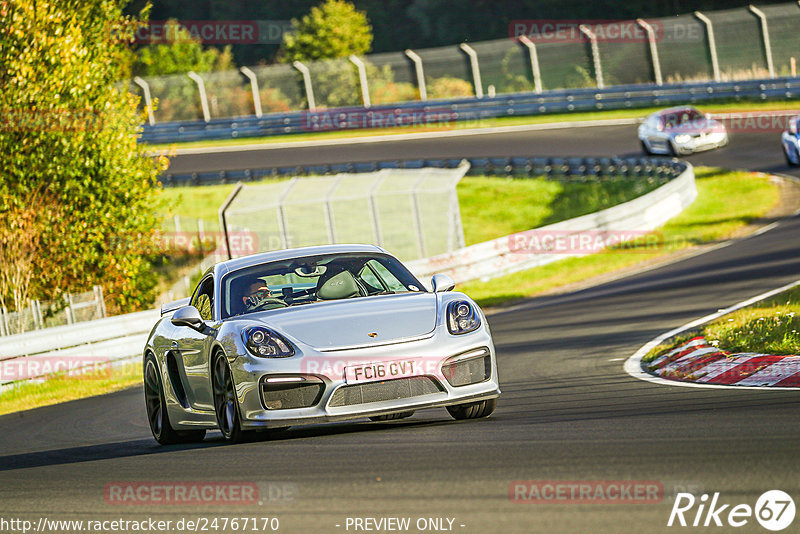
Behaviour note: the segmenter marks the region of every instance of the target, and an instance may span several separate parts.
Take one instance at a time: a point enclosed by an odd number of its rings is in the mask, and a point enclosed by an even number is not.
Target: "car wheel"
[[[447,410],[453,418],[458,420],[465,419],[472,419],[486,417],[490,415],[495,409],[497,405],[497,398],[476,402],[451,406],[447,406]]]
[[[235,443],[242,441],[252,433],[242,430],[239,417],[239,409],[232,375],[226,358],[223,353],[218,352],[213,361],[213,375],[212,379],[214,403],[217,422],[219,428],[225,440]]]
[[[375,422],[384,421],[396,420],[411,417],[416,412],[412,411],[408,411],[390,414],[369,417],[370,420]]]
[[[678,151],[675,146],[673,142],[670,140],[666,141],[668,155],[673,157],[677,157],[678,153]]]
[[[144,393],[147,416],[151,431],[157,442],[163,445],[178,443],[198,442],[204,440],[206,430],[176,431],[171,425],[166,407],[163,385],[158,369],[155,357],[150,353],[146,358],[144,368]]]
[[[784,146],[784,150],[783,150],[786,161],[788,165],[792,166],[796,166],[800,165],[800,156],[797,151],[794,147],[788,148]],[[791,150],[794,156],[794,161],[791,157],[789,152]]]
[[[644,140],[640,140],[641,145],[643,152],[647,155],[652,155],[652,152],[645,141]]]

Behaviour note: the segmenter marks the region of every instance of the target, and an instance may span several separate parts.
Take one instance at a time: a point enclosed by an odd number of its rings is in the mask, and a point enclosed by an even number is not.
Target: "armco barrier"
[[[391,125],[414,127],[433,122],[437,125],[499,117],[540,115],[584,111],[608,110],[707,102],[728,99],[738,100],[743,98],[760,100],[800,98],[800,78],[787,77],[744,81],[667,84],[659,86],[648,84],[617,86],[601,89],[596,88],[556,90],[539,93],[514,93],[493,97],[449,99],[407,102],[366,107],[352,107],[300,112],[266,114],[261,117],[251,116],[211,120],[207,122],[201,120],[143,125],[139,141],[149,143],[166,143],[243,138],[289,134],[385,127]]]
[[[51,362],[58,362],[61,369],[68,367],[72,371],[84,366],[88,367],[99,361],[112,365],[126,361],[141,359],[146,339],[160,315],[158,309],[139,312],[39,330],[4,337],[0,343],[0,385],[16,381],[8,370],[26,367],[27,362],[34,362],[40,367],[47,358]],[[34,368],[32,364],[27,367]]]
[[[601,211],[535,229],[536,235],[566,237],[583,233],[602,232],[620,235],[627,232],[631,235],[656,229],[678,214],[695,200],[697,193],[693,169],[688,163],[678,163],[683,168],[678,177],[649,193],[632,200]],[[449,274],[457,283],[480,278],[497,276],[542,265],[567,257],[586,254],[579,251],[568,253],[536,253],[515,248],[517,243],[524,243],[531,231],[514,234],[463,248],[454,252],[405,263],[418,278],[426,281],[435,273]]]
[[[275,167],[203,173],[164,174],[161,179],[164,186],[193,186],[256,181],[270,178],[362,172],[370,172],[390,168],[409,168],[416,169],[426,167],[455,168],[465,159],[471,164],[467,175],[481,175],[527,177],[545,177],[549,179],[584,180],[604,179],[619,176],[672,178],[678,174],[674,159],[665,157],[605,158],[566,157],[560,158],[538,157],[465,157],[467,158],[395,160]]]

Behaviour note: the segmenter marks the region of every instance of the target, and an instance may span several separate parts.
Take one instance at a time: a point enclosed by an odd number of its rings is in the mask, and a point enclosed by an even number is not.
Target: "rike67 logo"
[[[757,500],[753,508],[748,504],[740,504],[732,505],[728,503],[723,504],[720,500],[720,492],[715,492],[709,502],[709,494],[703,494],[698,499],[690,493],[677,493],[667,524],[668,527],[675,526],[684,526],[702,527],[714,526],[721,527],[726,524],[732,527],[741,527],[749,523],[753,517],[764,528],[771,531],[781,531],[790,525],[794,519],[796,510],[794,501],[788,494],[780,490],[771,490],[762,494]]]

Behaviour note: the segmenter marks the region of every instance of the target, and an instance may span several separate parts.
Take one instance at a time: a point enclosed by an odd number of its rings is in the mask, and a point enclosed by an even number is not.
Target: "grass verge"
[[[140,363],[131,363],[114,368],[110,373],[102,372],[75,377],[57,376],[38,383],[25,383],[0,392],[0,415],[21,411],[101,394],[105,394],[142,383],[142,369]]]
[[[640,118],[664,107],[646,107],[631,109],[550,114],[537,116],[489,118],[472,121],[455,122],[449,125],[424,125],[409,127],[345,130],[231,139],[201,141],[167,144],[154,144],[149,147],[155,151],[168,151],[172,149],[235,146],[275,143],[298,142],[313,140],[328,140],[374,136],[485,128],[524,125],[546,124],[564,122]],[[717,102],[699,106],[704,112],[715,113],[746,111],[776,111],[800,109],[800,100],[764,101],[739,101]]]
[[[461,285],[458,289],[468,294],[484,307],[505,304],[547,292],[571,284],[636,266],[684,249],[727,239],[747,225],[764,216],[778,201],[778,188],[764,174],[713,168],[695,167],[698,196],[694,203],[654,234],[658,246],[626,247],[588,256],[569,258],[539,267],[484,281],[475,281]]]
[[[695,331],[677,336],[651,350],[642,360],[647,362],[699,335],[705,336],[707,342],[726,352],[735,353],[749,352],[776,355],[800,355],[800,285],[773,297],[726,315],[706,325]]]

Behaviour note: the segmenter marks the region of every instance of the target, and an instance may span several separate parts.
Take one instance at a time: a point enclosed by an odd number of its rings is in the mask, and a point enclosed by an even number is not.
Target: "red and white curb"
[[[646,371],[666,379],[688,381],[698,383],[745,386],[800,387],[800,356],[796,355],[785,356],[751,353],[727,353],[708,343],[704,337],[698,336],[650,362],[645,364]]]
[[[727,388],[775,391],[789,391],[800,390],[800,356],[778,356],[748,353],[729,355],[708,344],[700,336],[645,365],[649,368],[659,364],[656,374],[648,373],[642,363],[642,358],[664,341],[685,331],[694,329],[727,314],[773,296],[799,285],[800,280],[761,294],[693,321],[663,334],[651,340],[625,361],[624,368],[629,375],[644,381],[665,385],[704,388]],[[664,378],[664,376],[678,376],[682,374],[687,378],[681,380]]]

